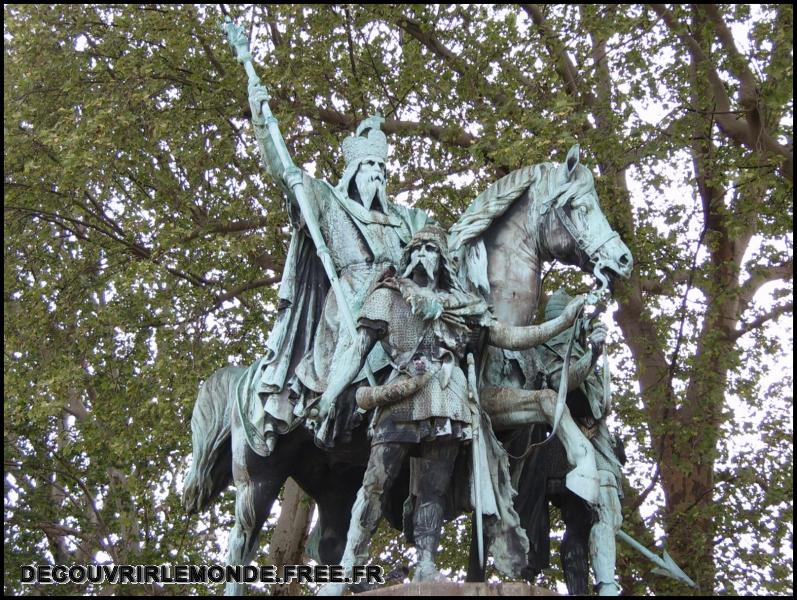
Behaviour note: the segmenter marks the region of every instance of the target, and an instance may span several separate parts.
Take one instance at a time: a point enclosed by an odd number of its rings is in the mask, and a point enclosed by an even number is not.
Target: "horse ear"
[[[571,179],[574,172],[579,163],[579,154],[580,148],[579,144],[574,144],[570,149],[567,154],[565,163],[567,171],[567,176],[568,180]]]
[[[568,152],[565,161],[558,168],[558,183],[562,186],[568,186],[579,163],[579,152],[580,148],[579,144],[574,144]]]

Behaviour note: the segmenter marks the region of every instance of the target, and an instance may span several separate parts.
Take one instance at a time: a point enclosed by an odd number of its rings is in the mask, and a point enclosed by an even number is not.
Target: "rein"
[[[552,429],[544,440],[534,443],[528,442],[526,449],[519,456],[509,455],[514,460],[525,460],[534,449],[547,443],[553,438],[556,433],[564,411],[568,390],[570,363],[574,344],[580,329],[584,326],[582,322],[582,316],[584,312],[584,305],[577,314],[573,325],[571,329],[562,366]],[[611,377],[608,356],[605,347],[602,353],[602,414],[605,416],[609,409],[611,392]],[[588,298],[588,304],[597,304],[601,291],[589,293]],[[604,306],[591,318],[603,312]]]

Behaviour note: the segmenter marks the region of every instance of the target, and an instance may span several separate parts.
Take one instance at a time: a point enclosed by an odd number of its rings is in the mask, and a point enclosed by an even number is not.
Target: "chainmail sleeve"
[[[386,336],[388,328],[388,320],[391,308],[393,291],[387,288],[382,287],[378,287],[369,294],[364,301],[360,311],[357,327],[365,327],[375,332],[377,339],[382,339]]]

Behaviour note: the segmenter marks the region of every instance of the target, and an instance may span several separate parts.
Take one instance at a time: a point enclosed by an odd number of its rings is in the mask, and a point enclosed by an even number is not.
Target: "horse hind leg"
[[[235,524],[229,535],[227,565],[248,565],[253,560],[258,549],[258,543],[259,534],[266,519],[269,515],[273,504],[277,497],[282,484],[272,482],[254,481],[250,480],[236,482]],[[243,583],[230,582],[226,584],[225,595],[243,595],[246,591]]]

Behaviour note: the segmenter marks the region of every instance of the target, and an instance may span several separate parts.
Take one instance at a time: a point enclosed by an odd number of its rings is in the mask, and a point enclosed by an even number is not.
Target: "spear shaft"
[[[307,199],[304,188],[302,171],[294,165],[287,150],[276,119],[271,111],[267,96],[262,103],[261,108],[270,137],[281,163],[283,169],[282,178],[295,196],[309,233],[338,302],[339,312],[353,340],[358,336],[351,309],[343,292],[338,275],[319,225]],[[249,87],[261,83],[252,63],[248,40],[240,27],[236,26],[230,17],[225,17],[225,27],[229,42],[236,52],[237,60],[243,64],[249,79]],[[371,386],[376,386],[376,380],[366,359],[364,370]]]

